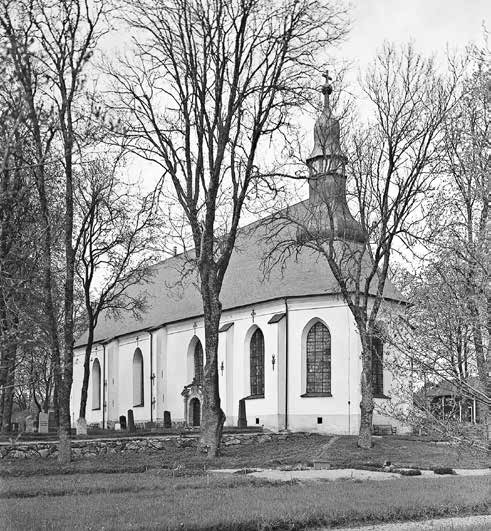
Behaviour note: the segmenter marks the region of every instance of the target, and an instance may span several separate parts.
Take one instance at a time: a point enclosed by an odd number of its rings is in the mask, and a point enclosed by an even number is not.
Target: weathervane
[[[329,101],[329,97],[330,95],[333,91],[332,84],[331,86],[330,81],[332,81],[332,77],[330,77],[328,69],[325,74],[323,74],[324,79],[325,77],[325,83],[321,88],[321,92],[323,93],[324,97],[324,111],[330,111]]]

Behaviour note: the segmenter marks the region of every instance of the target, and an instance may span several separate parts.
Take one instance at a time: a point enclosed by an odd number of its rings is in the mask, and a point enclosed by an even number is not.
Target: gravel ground
[[[372,525],[353,528],[338,528],[337,531],[424,531],[428,530],[437,531],[475,531],[473,530],[482,531],[491,529],[491,515],[483,515],[479,516],[457,517],[451,518],[437,519],[415,522],[394,523],[377,525]],[[322,528],[314,531],[323,531],[329,528]]]

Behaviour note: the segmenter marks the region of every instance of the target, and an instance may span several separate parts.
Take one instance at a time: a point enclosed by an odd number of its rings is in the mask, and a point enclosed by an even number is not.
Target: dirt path
[[[424,531],[428,530],[435,531],[475,531],[473,530],[482,531],[491,529],[491,515],[459,517],[438,519],[434,519],[416,522],[390,523],[391,524],[370,525],[361,527],[339,528],[336,531]],[[327,530],[327,528],[320,528],[311,531],[322,531]]]

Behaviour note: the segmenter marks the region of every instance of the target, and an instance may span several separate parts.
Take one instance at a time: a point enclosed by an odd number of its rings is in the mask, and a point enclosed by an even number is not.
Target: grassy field
[[[464,452],[452,447],[414,438],[394,437],[374,438],[374,447],[370,450],[363,450],[357,447],[356,442],[357,438],[353,436],[338,437],[328,449],[323,449],[331,440],[330,436],[313,435],[307,436],[299,434],[290,436],[284,440],[224,447],[223,454],[220,458],[208,460],[202,456],[196,454],[195,448],[181,448],[171,447],[156,452],[115,454],[96,457],[75,461],[67,467],[60,469],[55,459],[4,460],[0,465],[0,476],[54,474],[64,473],[123,472],[140,472],[148,469],[184,467],[191,470],[202,470],[206,468],[244,468],[251,467],[276,468],[287,465],[311,465],[314,460],[321,459],[329,461],[333,467],[343,468],[364,466],[368,464],[381,465],[387,460],[398,466],[405,467],[433,468],[442,466],[458,468],[481,468],[490,466],[489,456],[470,450]]]
[[[0,464],[0,528],[8,530],[51,529],[298,529],[319,526],[328,526],[426,518],[437,516],[485,513],[489,511],[490,477],[447,477],[439,479],[419,479],[405,478],[387,481],[360,482],[351,480],[331,482],[276,483],[259,480],[245,474],[220,474],[208,472],[214,468],[280,468],[295,465],[310,465],[317,459],[328,460],[334,468],[378,466],[389,459],[395,466],[429,468],[441,467],[468,468],[489,467],[489,457],[471,450],[464,452],[454,448],[415,438],[395,437],[374,438],[374,448],[367,451],[356,447],[356,437],[338,437],[296,434],[283,439],[224,447],[221,458],[208,460],[193,448],[178,448],[172,445],[163,450],[137,453],[114,454],[78,460],[61,469],[55,459],[3,460]]]
[[[481,477],[451,477],[439,479],[404,479],[379,482],[313,482],[278,484],[256,480],[246,475],[221,475],[193,472],[188,476],[178,477],[169,471],[153,470],[146,473],[124,474],[76,474],[65,476],[29,478],[13,477],[2,480],[0,492],[0,520],[5,530],[56,529],[234,529],[242,530],[265,529],[299,529],[323,525],[327,526],[424,518],[445,515],[486,513],[489,509],[489,479]]]

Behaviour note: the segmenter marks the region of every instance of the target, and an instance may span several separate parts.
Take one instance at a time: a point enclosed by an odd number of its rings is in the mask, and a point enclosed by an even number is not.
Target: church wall
[[[119,383],[118,387],[119,393],[118,407],[119,411],[116,419],[110,420],[119,420],[120,415],[127,416],[127,411],[132,408],[135,422],[144,422],[150,420],[150,342],[148,333],[143,332],[137,335],[121,338],[119,342],[118,363],[118,367],[117,374]],[[143,358],[143,376],[144,402],[142,406],[135,405],[133,398],[133,360],[137,347],[141,350]]]
[[[278,403],[278,363],[279,353],[278,332],[278,324],[267,324],[271,317],[275,314],[285,312],[284,302],[273,302],[260,304],[223,313],[222,323],[233,322],[232,333],[228,332],[220,334],[221,349],[225,350],[223,343],[227,343],[226,350],[226,358],[232,366],[227,374],[228,380],[231,384],[226,395],[227,399],[226,404],[227,426],[236,426],[238,421],[238,414],[239,400],[251,396],[250,381],[250,340],[255,330],[260,327],[264,337],[264,398],[246,399],[246,413],[249,426],[260,425],[270,429],[276,430],[282,427]],[[275,358],[275,365],[273,370],[272,358],[273,354]],[[254,308],[254,315],[250,314]]]
[[[104,387],[104,375],[103,377],[104,361],[103,357],[104,347],[101,345],[96,345],[92,350],[90,361],[90,365],[91,371],[89,375],[86,409],[86,418],[87,424],[99,423],[102,427],[102,405],[104,401],[103,391]],[[74,427],[79,416],[80,410],[81,392],[83,380],[84,368],[85,348],[74,349],[74,359],[73,380],[71,396],[71,422]],[[93,383],[92,370],[93,364],[96,359],[98,360],[101,368],[100,391],[100,408],[96,410],[93,409]]]
[[[163,405],[163,409],[171,412],[172,420],[180,422],[184,421],[184,399],[181,394],[185,385],[191,384],[193,376],[193,355],[196,338],[200,340],[204,349],[205,344],[204,337],[204,332],[202,320],[194,321],[190,320],[183,322],[169,325],[167,327],[165,347],[166,359],[166,363],[164,367],[164,393],[165,397]],[[196,328],[193,326],[196,321]]]
[[[288,299],[289,354],[288,359],[288,429],[295,431],[315,431],[323,433],[357,434],[359,427],[361,345],[353,318],[341,298],[333,296]],[[234,323],[227,331],[220,332],[218,356],[220,395],[228,426],[237,426],[239,400],[250,395],[250,339],[255,329],[260,328],[264,337],[264,372],[265,398],[245,399],[248,426],[259,425],[276,431],[285,428],[286,348],[286,317],[273,324],[267,323],[273,315],[285,312],[285,302],[281,300],[224,312],[220,323]],[[150,332],[141,332],[114,340],[106,345],[106,363],[104,367],[103,345],[95,346],[90,365],[98,356],[107,383],[105,420],[114,422],[133,408],[135,422],[149,422],[151,415]],[[164,410],[170,410],[173,421],[184,422],[184,399],[181,394],[185,385],[190,384],[194,373],[194,346],[198,338],[205,346],[203,321],[198,319],[175,323],[152,331],[153,373],[154,421],[162,422]],[[331,397],[301,397],[305,392],[305,353],[306,333],[317,319],[329,327],[331,338]],[[137,346],[141,350],[144,361],[144,406],[133,405],[133,357]],[[74,424],[78,415],[83,369],[84,348],[75,349],[74,381],[72,397],[72,414]],[[92,377],[89,383],[87,418],[89,424],[102,422],[102,410],[92,411]],[[373,423],[397,425],[395,421],[375,410]],[[384,372],[384,391],[389,397],[392,377],[387,368]],[[376,399],[376,404],[383,404],[384,400]]]
[[[346,434],[357,432],[359,425],[359,416],[358,405],[360,400],[359,373],[361,367],[360,360],[360,344],[355,331],[353,320],[348,308],[338,297],[321,297],[290,301],[289,322],[289,361],[288,426],[291,430]],[[331,397],[301,397],[305,393],[306,377],[305,362],[306,335],[311,326],[320,319],[329,329],[331,336]],[[318,423],[318,418],[322,418],[322,423]]]
[[[154,407],[154,421],[159,422],[163,422],[163,413],[165,409],[164,405],[166,394],[166,389],[165,387],[168,380],[167,367],[167,350],[166,346],[167,342],[167,328],[161,328],[152,332],[153,342],[154,364],[154,369],[155,379],[153,380],[154,386],[154,396],[155,400]]]
[[[106,425],[108,421],[115,422],[119,422],[119,398],[120,390],[119,373],[118,369],[119,365],[119,339],[115,339],[106,345],[106,357],[105,378],[107,382],[107,389],[106,393],[107,397],[107,406]]]

